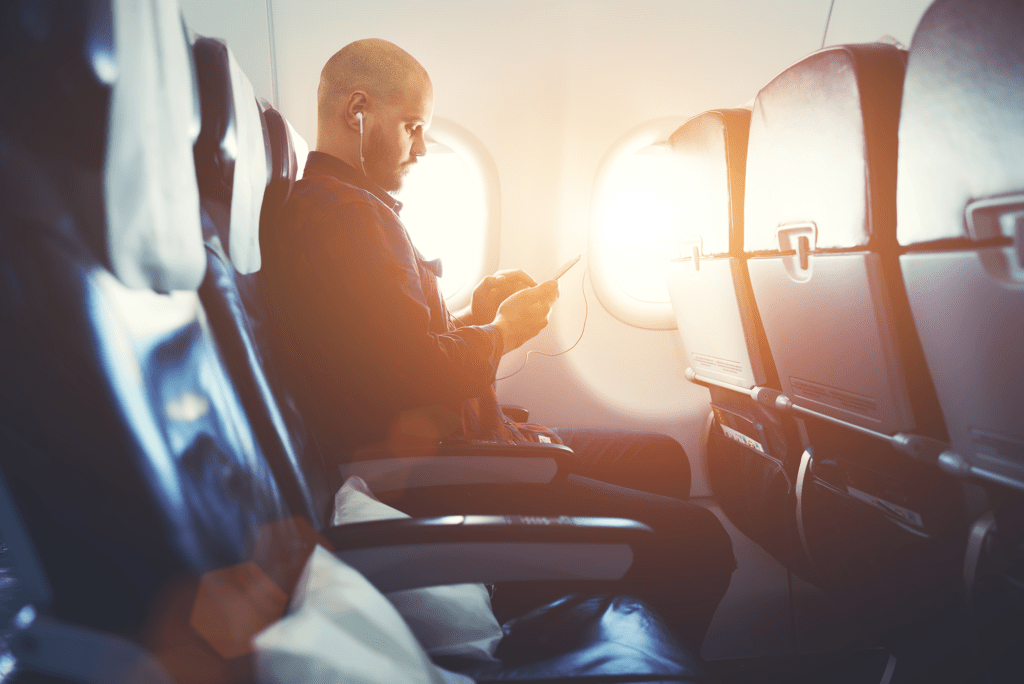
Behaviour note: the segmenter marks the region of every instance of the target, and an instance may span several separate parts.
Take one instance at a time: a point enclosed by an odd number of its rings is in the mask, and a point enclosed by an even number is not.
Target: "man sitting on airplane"
[[[681,501],[689,494],[690,466],[681,445],[666,436],[632,431],[552,428],[514,423],[501,413],[493,385],[501,356],[537,335],[547,325],[549,310],[559,294],[556,280],[538,284],[523,271],[504,271],[484,279],[474,291],[470,308],[452,316],[437,287],[438,266],[420,256],[399,219],[401,204],[388,193],[398,191],[411,165],[427,152],[424,136],[432,117],[433,91],[427,72],[412,56],[389,42],[375,39],[354,42],[336,53],[323,68],[318,93],[317,145],[272,231],[261,235],[263,262],[259,285],[270,316],[273,354],[322,452],[340,457],[365,444],[428,450],[444,439],[459,438],[504,442],[551,442],[568,444],[575,452],[574,478],[534,495],[532,501],[445,502],[461,513],[506,512],[634,517],[653,526],[664,537],[654,559],[635,565],[633,593],[656,604],[685,639],[699,643],[735,566],[729,538],[715,516],[702,507]]]

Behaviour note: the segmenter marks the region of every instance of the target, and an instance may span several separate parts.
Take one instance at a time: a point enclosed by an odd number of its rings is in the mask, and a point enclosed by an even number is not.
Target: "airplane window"
[[[493,248],[496,244],[497,220],[497,181],[490,158],[475,139],[452,123],[436,119],[428,134],[428,152],[411,169],[397,198],[403,202],[402,219],[415,245],[426,259],[442,259],[443,274],[439,281],[442,294],[452,308],[458,308],[469,301],[473,288],[485,273],[494,270]]]
[[[607,309],[619,319],[634,326],[655,329],[670,329],[675,327],[667,290],[666,278],[670,259],[679,255],[678,241],[682,230],[681,224],[684,171],[663,141],[683,120],[672,118],[653,121],[634,129],[613,148],[599,169],[591,231],[593,281],[599,298]]]
[[[678,255],[678,219],[682,212],[680,204],[680,170],[664,144],[660,143],[643,148],[633,155],[625,157],[611,170],[601,208],[600,237],[619,257],[613,274],[620,288],[637,300],[652,303],[669,302],[665,280],[668,259]]]

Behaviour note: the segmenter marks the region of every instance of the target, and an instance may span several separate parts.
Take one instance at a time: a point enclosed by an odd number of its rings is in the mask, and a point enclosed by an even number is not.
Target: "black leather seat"
[[[236,109],[239,99],[224,95],[225,78],[211,74],[229,74],[239,88],[247,89],[243,74],[232,70],[228,50],[215,40],[199,39],[194,46],[203,96],[204,124],[196,154],[204,206],[218,204],[206,213],[205,237],[211,264],[201,292],[218,339],[229,340],[224,352],[237,356],[227,364],[242,377],[239,386],[247,389],[256,424],[263,422],[270,435],[271,458],[294,454],[287,471],[296,463],[306,479],[339,477],[324,466],[314,446],[307,443],[304,452],[294,450],[306,441],[300,415],[286,407],[287,420],[275,417],[277,396],[287,397],[280,382],[265,380],[275,372],[266,352],[260,346],[261,304],[253,286],[254,274],[241,272],[254,268],[234,265],[223,245],[230,245],[232,233],[253,234],[253,225],[239,225],[231,219],[232,201],[221,189],[234,184],[233,175],[246,160],[236,159],[230,164],[219,158],[223,149],[236,149],[242,146],[220,143],[220,137],[255,123],[257,111],[247,100],[240,102],[245,111]],[[606,597],[578,597],[519,622],[509,633],[512,639],[498,652],[510,654],[507,662],[482,669],[470,662],[448,664],[484,678],[524,679],[601,673],[607,675],[646,671],[671,672],[675,666],[693,674],[698,659],[684,651],[667,653],[657,644],[668,645],[661,627],[647,633],[622,626],[651,619],[649,610],[633,599]],[[286,199],[297,170],[288,125],[279,113],[265,105],[261,109],[270,165],[258,230],[271,229],[274,210]],[[386,491],[396,478],[409,487],[410,473],[420,472],[423,484],[448,483],[474,484],[460,479],[459,462],[472,463],[470,470],[479,470],[479,461],[506,459],[506,450],[496,447],[492,456],[481,447],[420,459],[435,463],[418,469],[397,455],[381,460],[374,483]],[[553,648],[544,645],[547,621],[562,625],[572,619],[587,637]],[[657,656],[650,662],[622,660],[623,638],[627,634],[634,635],[626,641],[643,653]],[[397,471],[386,467],[397,462],[401,477],[388,479]],[[313,519],[317,528],[326,524],[323,517]],[[501,482],[500,472],[490,479]],[[258,191],[248,195],[259,201]],[[529,462],[529,455],[516,458]],[[238,122],[248,116],[249,124]],[[215,159],[202,157],[211,152]]]
[[[271,464],[250,424],[196,291],[206,270],[192,148],[200,116],[190,56],[175,3],[131,5],[116,1],[11,13],[32,24],[5,23],[2,68],[22,74],[5,93],[0,118],[0,276],[0,348],[5,380],[0,389],[0,464],[17,514],[0,520],[5,541],[22,520],[45,577],[20,575],[33,592],[2,595],[23,605],[3,606],[5,615],[16,615],[7,667],[88,682],[126,681],[146,670],[145,681],[190,680],[195,675],[233,680],[249,677],[246,632],[230,608],[240,596],[217,582],[247,589],[251,577],[263,578],[287,593],[315,540],[333,546],[343,555],[391,543],[428,552],[412,568],[434,572],[433,579],[403,578],[407,584],[516,579],[515,567],[494,568],[480,575],[471,563],[460,563],[454,576],[439,574],[455,554],[478,554],[475,538],[511,544],[513,558],[524,541],[569,549],[581,538],[624,559],[630,541],[651,531],[635,523],[563,525],[540,534],[512,519],[433,521],[422,536],[417,521],[395,521],[314,531],[305,518],[314,499],[297,472]],[[697,659],[675,646],[644,607],[626,600],[621,615],[645,615],[646,632],[621,637],[657,657],[650,662],[624,651],[617,658],[618,672],[665,674],[670,681],[702,679]],[[446,559],[432,556],[430,540],[447,541]],[[521,575],[532,579],[547,555],[542,553]],[[56,122],[30,114],[60,107]],[[567,644],[566,659],[591,644]]]
[[[283,541],[301,539],[279,488],[248,425],[195,291],[206,269],[191,148],[198,125],[198,101],[180,17],[173,5],[128,12],[120,5],[79,3],[33,17],[47,28],[45,38],[17,62],[26,75],[25,88],[4,94],[29,113],[54,106],[80,125],[77,130],[19,118],[11,106],[4,111],[2,295],[4,382],[0,398],[3,441],[2,467],[41,561],[52,601],[38,599],[37,610],[63,622],[141,639],[155,625],[185,628],[193,583],[209,571],[251,561],[265,525],[274,525]],[[302,550],[278,543],[267,566],[301,563]]]
[[[276,370],[265,329],[268,323],[258,289],[259,252],[248,252],[243,264],[232,258],[232,238],[246,245],[256,245],[274,225],[271,219],[286,199],[298,172],[295,136],[280,113],[264,105],[261,111],[267,143],[266,157],[270,165],[265,192],[249,188],[245,195],[254,205],[242,209],[249,216],[258,207],[261,217],[259,224],[234,222],[232,211],[238,203],[230,191],[235,185],[235,161],[225,158],[224,150],[237,148],[221,140],[227,130],[233,135],[239,117],[229,78],[245,79],[244,74],[230,66],[227,50],[215,40],[199,39],[195,48],[206,120],[197,145],[197,164],[204,214],[205,241],[211,257],[210,270],[200,294],[210,314],[212,327],[227,351],[226,360],[256,430],[272,462],[282,463],[281,470],[304,469],[305,493],[294,487],[300,510],[312,500],[317,520],[325,520],[330,497],[348,475],[364,477],[375,493],[403,503],[431,508],[415,490],[488,486],[503,487],[543,487],[556,478],[560,462],[569,448],[551,444],[443,443],[427,455],[420,450],[363,449],[355,453],[322,453],[304,427],[302,417],[289,395],[287,384]],[[255,110],[246,103],[246,116],[255,120]],[[252,90],[246,81],[238,87]],[[431,515],[448,511],[431,509]]]
[[[260,307],[254,273],[240,273],[229,256],[232,221],[266,220],[261,214],[254,214],[251,205],[259,207],[264,196],[284,202],[296,175],[295,155],[287,140],[276,139],[274,144],[255,150],[267,164],[238,162],[239,136],[257,137],[260,148],[264,147],[264,135],[281,135],[283,120],[276,111],[269,116],[276,121],[267,123],[250,85],[223,42],[199,37],[193,47],[202,106],[202,126],[195,148],[196,171],[203,213],[203,237],[208,256],[208,270],[199,292],[224,355],[224,361],[244,403],[254,429],[295,511],[301,511],[319,527],[324,524],[337,482],[321,465],[315,445],[306,443],[301,417],[284,395],[282,385],[268,377],[267,351],[258,345],[261,317],[249,314]],[[235,195],[235,185],[250,184]],[[241,115],[235,111],[237,106],[246,108]],[[239,196],[250,199],[238,205]]]

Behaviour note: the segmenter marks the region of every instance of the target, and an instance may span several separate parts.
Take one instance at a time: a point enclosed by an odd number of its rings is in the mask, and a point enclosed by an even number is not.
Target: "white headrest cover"
[[[285,120],[288,131],[296,156],[297,169],[296,174],[296,181],[302,178],[306,161],[308,156],[309,150],[308,144],[286,118]]]
[[[237,271],[242,274],[254,273],[260,269],[261,259],[259,244],[259,222],[264,193],[268,182],[267,155],[259,106],[250,82],[237,63],[232,53],[228,50],[230,75],[232,88],[238,146],[234,168],[229,237],[229,256]]]
[[[177,1],[152,3],[142,0],[113,0],[114,33],[119,75],[112,91],[104,179],[108,231],[107,247],[112,270],[119,280],[129,287],[165,290],[197,290],[205,272],[206,258],[202,240],[198,192],[192,148],[200,127],[193,72]]]

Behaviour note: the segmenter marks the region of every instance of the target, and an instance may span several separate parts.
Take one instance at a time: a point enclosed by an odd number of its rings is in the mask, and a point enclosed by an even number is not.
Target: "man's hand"
[[[458,316],[465,322],[471,321],[476,324],[485,324],[493,321],[501,304],[510,296],[527,288],[535,287],[537,284],[531,276],[521,270],[503,270],[484,278],[474,290],[468,316]]]
[[[502,333],[506,353],[518,347],[535,336],[547,325],[550,309],[559,296],[559,287],[557,281],[551,280],[536,286],[521,290],[504,300],[498,308],[493,323]]]

